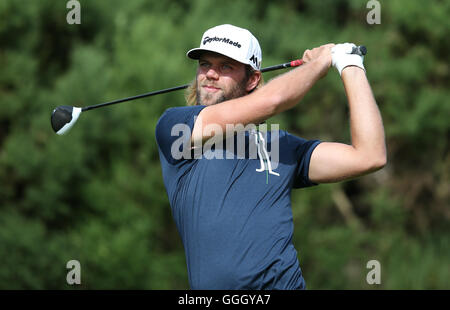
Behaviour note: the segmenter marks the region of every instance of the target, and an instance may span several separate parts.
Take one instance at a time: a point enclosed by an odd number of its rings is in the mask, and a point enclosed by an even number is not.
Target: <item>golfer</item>
[[[262,53],[258,41],[248,30],[226,24],[211,28],[204,33],[199,47],[187,52],[187,56],[198,61],[196,77],[187,96],[188,106],[170,108],[163,113],[156,127],[156,135],[163,177],[173,216],[185,249],[190,289],[306,289],[296,250],[293,245],[293,219],[291,207],[291,190],[326,183],[342,181],[376,171],[386,165],[386,153],[382,120],[365,73],[362,56],[350,53],[354,44],[328,44],[303,52],[304,64],[263,84],[261,73]],[[342,79],[349,105],[352,144],[307,140],[284,131],[259,130],[264,121],[295,106],[319,79],[326,75],[332,65],[336,68]],[[253,130],[243,130],[245,151],[239,152],[238,131],[228,136],[230,128],[239,128],[238,124]],[[226,137],[235,143],[217,143]],[[252,148],[257,150],[253,157]]]

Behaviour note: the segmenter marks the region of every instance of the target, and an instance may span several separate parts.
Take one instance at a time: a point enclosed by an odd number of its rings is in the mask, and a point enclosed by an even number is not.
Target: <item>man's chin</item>
[[[220,97],[210,98],[204,98],[200,99],[199,105],[203,105],[208,106],[218,104],[224,101],[225,101],[225,97],[221,96]]]

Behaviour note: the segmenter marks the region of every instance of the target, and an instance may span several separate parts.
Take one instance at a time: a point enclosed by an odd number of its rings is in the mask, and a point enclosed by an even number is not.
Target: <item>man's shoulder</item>
[[[268,137],[272,142],[278,139],[280,147],[284,149],[288,148],[293,149],[304,148],[308,148],[316,145],[321,142],[319,139],[313,139],[294,134],[288,131],[279,129],[281,130],[272,131],[271,136]],[[274,135],[275,131],[277,136],[275,139]]]
[[[279,139],[284,139],[293,137],[297,137],[296,135],[292,134],[286,130],[280,129],[274,129],[269,127],[269,129],[267,132],[272,138],[275,134]]]
[[[199,114],[200,112],[205,106],[201,106],[195,105],[197,106],[180,106],[167,108],[161,115],[158,120],[158,124],[165,121],[170,121],[175,119],[179,119],[183,120],[188,118]]]
[[[196,117],[205,106],[179,106],[177,107],[171,107],[165,110],[158,120],[155,130],[155,136],[159,148],[169,160],[174,142],[177,140],[186,143],[190,139],[192,130],[194,126]]]
[[[279,132],[279,136],[281,137],[285,137],[295,139],[299,139],[305,141],[311,140],[315,140],[316,139],[311,139],[298,134],[292,133],[286,130],[281,130],[280,128]]]
[[[183,112],[187,111],[200,110],[204,108],[206,106],[202,105],[189,105],[185,106],[176,106],[167,108],[163,113],[163,114],[168,113],[174,113],[183,111]]]
[[[176,113],[182,112],[185,108],[189,108],[191,106],[177,106],[175,107],[170,107],[164,110],[164,111],[161,115],[159,119],[159,120],[163,119],[168,115],[170,115]]]

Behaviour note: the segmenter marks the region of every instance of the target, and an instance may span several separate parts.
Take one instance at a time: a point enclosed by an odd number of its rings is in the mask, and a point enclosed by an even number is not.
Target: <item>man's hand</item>
[[[332,63],[332,48],[336,45],[331,43],[314,48],[311,50],[307,49],[303,54],[302,60],[306,63],[314,61],[320,62],[322,64],[322,68],[320,77],[321,77],[325,76]]]
[[[337,44],[331,49],[332,53],[332,64],[338,71],[342,77],[342,70],[349,66],[355,66],[365,70],[363,63],[364,57],[356,54],[351,54],[352,50],[356,45],[352,43],[346,43],[342,44]]]

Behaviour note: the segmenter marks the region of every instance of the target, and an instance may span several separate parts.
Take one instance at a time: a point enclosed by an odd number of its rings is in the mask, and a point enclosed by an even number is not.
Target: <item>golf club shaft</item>
[[[127,101],[134,100],[155,95],[162,94],[170,92],[187,88],[191,84],[187,84],[179,86],[151,92],[146,93],[134,96],[116,100],[108,102],[95,105],[88,106],[82,108],[82,112],[102,107]],[[286,68],[299,66],[303,64],[303,61],[300,59],[298,59],[293,61],[261,69],[261,72],[267,72]]]
[[[88,106],[82,108],[82,112],[106,106],[119,103],[142,98],[165,93],[183,89],[187,88],[190,84],[186,84],[184,85],[183,85],[171,88],[155,91],[150,92],[134,96],[116,100],[108,102],[95,105]]]
[[[151,96],[170,92],[187,88],[191,84],[187,84],[179,86],[151,92],[146,93],[134,96],[116,100],[108,102],[95,105],[88,106],[82,108],[82,112],[115,104],[119,103]],[[287,68],[292,67],[296,67],[301,65],[304,63],[302,59],[298,59],[293,61],[281,64],[268,67],[261,69],[261,73]],[[363,46],[358,46],[353,48],[352,52],[353,54],[366,55],[367,49]]]

